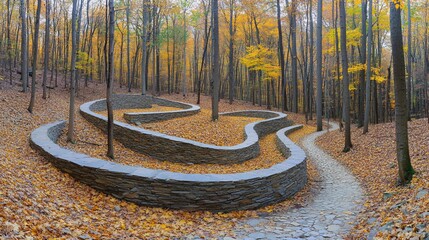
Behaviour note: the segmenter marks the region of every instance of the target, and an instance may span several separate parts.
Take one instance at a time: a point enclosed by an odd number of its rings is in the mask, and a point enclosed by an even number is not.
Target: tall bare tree
[[[309,69],[308,90],[308,107],[309,119],[313,121],[313,104],[314,92],[313,88],[314,76],[314,33],[313,12],[313,1],[310,1],[310,11],[308,15],[310,16],[310,50]]]
[[[148,4],[149,4],[147,0],[143,0],[143,16],[142,37],[142,67],[141,65],[142,71],[141,77],[142,85],[142,95],[146,95],[147,79],[147,74],[146,76],[147,68],[147,57],[148,53],[147,46],[147,26],[149,18],[148,15]]]
[[[186,14],[188,6],[187,0],[183,0],[183,8],[184,6],[183,13],[183,18],[184,24],[183,29],[183,37],[184,41],[183,48],[183,76],[182,89],[183,97],[186,97],[187,93],[187,27]]]
[[[362,0],[361,3],[361,16],[362,20],[361,25],[361,33],[360,46],[361,44],[360,53],[360,60],[361,64],[365,65],[366,64],[367,44],[367,33],[366,29],[367,23],[366,25],[367,17],[367,0]],[[359,73],[359,78],[358,101],[358,127],[363,127],[364,125],[365,99],[365,70],[361,70]]]
[[[113,65],[114,57],[113,59],[114,53],[114,37],[115,21],[115,17],[114,0],[109,0],[108,6],[109,10],[109,27],[108,40],[109,44],[108,57],[108,73],[106,93],[106,100],[108,115],[107,133],[108,137],[108,147],[107,156],[112,159],[114,158],[113,135],[113,130],[114,124],[112,104],[113,81],[114,73],[114,63]]]
[[[317,55],[316,53],[317,67],[316,71],[317,75],[317,94],[316,105],[317,125],[317,131],[322,131],[323,127],[322,118],[322,80],[323,82],[322,75],[322,21],[322,16],[323,0],[318,0],[317,11],[317,22],[316,43],[316,47]]]
[[[410,0],[407,0],[407,8],[408,12],[407,16],[408,24],[408,38],[407,36],[408,51],[407,58],[408,56],[407,69],[408,76],[407,87],[407,91],[408,115],[408,120],[411,120],[412,99],[412,90],[411,92],[412,84],[412,31],[411,26],[412,22],[411,15],[411,7]]]
[[[296,1],[292,0],[290,8],[289,19],[290,19],[291,43],[291,51],[292,83],[292,89],[293,87],[292,96],[292,112],[298,113],[298,66],[297,45],[296,33],[297,31],[296,17],[297,11],[297,5]]]
[[[38,50],[39,34],[40,20],[41,4],[41,0],[37,0],[37,6],[35,24],[33,46],[33,50],[32,55],[33,53],[32,66],[32,73],[31,94],[31,98],[28,110],[32,114],[35,102],[36,87],[37,69],[37,62]]]
[[[229,85],[229,103],[232,104],[234,99],[234,92],[235,88],[234,83],[235,85],[234,72],[234,32],[235,32],[233,28],[234,22],[234,10],[235,0],[230,0],[230,6],[229,27],[229,63],[228,67]]]
[[[127,80],[128,92],[131,92],[131,79],[130,59],[130,19],[130,0],[127,0],[126,16],[127,32],[127,37],[126,35],[127,43]]]
[[[212,26],[213,30],[212,37],[212,79],[213,82],[212,87],[212,120],[217,121],[219,117],[218,110],[219,93],[220,79],[220,69],[219,46],[219,28],[218,5],[218,0],[212,0]]]
[[[372,0],[369,0],[368,4],[369,6],[369,11],[368,9],[369,14],[368,19],[368,43],[366,59],[366,78],[365,99],[365,104],[364,125],[363,132],[364,134],[368,132],[369,123],[370,111],[370,100],[371,72],[371,68],[372,62],[371,64],[372,39],[373,35],[372,26]]]
[[[7,0],[7,17],[6,15],[7,23],[6,39],[7,41],[7,53],[9,72],[9,81],[11,86],[13,82],[12,79],[12,53],[11,34],[11,21],[13,9],[13,6],[15,2],[14,0],[12,5],[10,1],[11,0]]]
[[[350,113],[350,101],[349,82],[348,69],[347,46],[346,22],[345,0],[340,0],[340,8],[339,6],[340,14],[340,40],[341,52],[342,64],[343,86],[343,113],[345,125],[345,144],[343,152],[347,152],[351,149],[352,145],[351,138]]]
[[[396,152],[399,170],[399,183],[402,184],[408,183],[412,178],[414,171],[412,167],[409,153],[408,134],[408,128],[407,124],[408,120],[407,107],[408,103],[407,103],[405,67],[402,33],[401,12],[401,7],[398,3],[390,2],[390,32],[392,48],[393,70],[394,83],[395,101],[395,116],[396,138]]]
[[[71,28],[72,36],[72,42],[71,63],[71,67],[70,92],[69,117],[69,119],[67,141],[71,142],[75,141],[74,137],[75,107],[75,102],[76,68],[76,58],[78,48],[77,43],[77,27],[78,7],[77,0],[73,0],[72,5],[72,30]]]
[[[429,124],[429,104],[428,85],[428,70],[429,72],[428,66],[429,62],[428,49],[428,23],[427,19],[428,15],[428,0],[426,0],[425,3],[425,18],[424,16],[425,21],[424,42],[424,88],[424,104],[426,117]]]
[[[281,21],[281,11],[280,0],[276,1],[277,14],[277,18],[278,38],[279,60],[279,64],[281,69],[281,89],[282,107],[282,111],[286,111],[287,107],[286,88],[285,64],[285,60],[283,42],[282,26]]]
[[[44,52],[44,62],[43,81],[43,94],[42,98],[45,99],[47,98],[47,76],[49,61],[50,55],[49,57],[50,39],[50,0],[46,0],[45,6],[46,8],[46,13],[45,32]]]
[[[21,57],[21,70],[22,86],[22,90],[23,92],[27,92],[28,79],[28,44],[27,33],[27,29],[26,0],[20,0],[20,4],[21,26]]]

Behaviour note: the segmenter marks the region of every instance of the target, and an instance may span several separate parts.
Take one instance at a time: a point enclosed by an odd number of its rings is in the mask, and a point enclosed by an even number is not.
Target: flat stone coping
[[[114,138],[128,148],[134,151],[142,153],[163,161],[167,161],[194,164],[208,163],[221,164],[233,164],[240,163],[258,156],[260,152],[259,143],[259,138],[283,128],[291,125],[291,121],[287,121],[287,114],[271,111],[244,111],[221,113],[221,115],[228,116],[244,116],[265,118],[267,119],[251,123],[245,126],[245,139],[242,143],[232,146],[219,146],[195,141],[141,128],[130,124],[118,121],[114,121]],[[101,106],[100,101],[106,100],[96,100],[84,104],[80,106],[80,111],[83,117],[103,131],[107,130],[107,117],[95,112],[100,108],[95,106]],[[196,108],[192,106],[188,109],[181,111],[175,111],[180,113],[175,117],[173,112],[169,112],[169,118],[178,117],[182,117],[183,111],[190,111]],[[145,115],[152,117],[165,114],[161,112]],[[178,103],[173,101],[162,99],[165,103],[170,102],[174,104]],[[117,102],[115,105],[118,110],[121,106]],[[135,96],[136,95],[130,95],[126,97]]]
[[[56,142],[66,123],[65,121],[58,121],[40,127],[32,132],[30,138],[30,144],[32,148],[37,150],[56,167],[72,176],[78,180],[98,190],[118,198],[142,205],[195,211],[202,210],[227,212],[237,210],[253,209],[279,202],[293,195],[304,187],[307,181],[306,156],[303,150],[286,137],[287,133],[303,127],[300,125],[284,128],[276,133],[280,150],[289,157],[284,161],[269,168],[234,174],[189,174],[124,165],[95,158],[60,147]]]
[[[157,104],[161,106],[167,106],[171,107],[184,108],[180,110],[175,110],[159,112],[152,112],[130,113],[124,113],[123,117],[128,121],[136,124],[141,123],[147,123],[160,121],[167,120],[175,118],[188,116],[196,114],[200,112],[200,106],[181,102],[172,101],[154,97],[152,97],[152,103]]]

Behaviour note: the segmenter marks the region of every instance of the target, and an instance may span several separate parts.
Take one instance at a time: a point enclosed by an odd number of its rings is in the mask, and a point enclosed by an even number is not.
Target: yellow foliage
[[[247,67],[251,70],[262,71],[265,75],[265,79],[274,79],[279,77],[281,72],[279,71],[281,70],[277,63],[276,55],[274,51],[261,45],[247,47],[247,54],[241,58],[241,62]]]

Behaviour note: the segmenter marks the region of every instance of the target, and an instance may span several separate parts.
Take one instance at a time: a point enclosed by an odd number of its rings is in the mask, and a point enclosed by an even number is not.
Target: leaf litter
[[[64,239],[76,238],[85,239],[131,239],[140,238],[147,239],[195,237],[212,238],[223,236],[234,236],[233,230],[239,221],[256,216],[260,213],[285,210],[308,199],[314,182],[312,178],[318,174],[309,164],[310,184],[301,192],[279,204],[252,211],[242,211],[227,213],[213,213],[204,211],[192,212],[145,207],[119,200],[95,190],[75,180],[70,176],[58,170],[35,151],[30,148],[28,138],[31,132],[40,125],[68,118],[68,91],[60,88],[50,92],[50,98],[42,101],[40,91],[37,92],[34,113],[30,115],[26,110],[30,95],[18,92],[18,87],[3,90],[0,99],[0,121],[1,125],[0,138],[2,142],[0,146],[0,232],[0,238],[25,239],[55,238]],[[99,86],[84,88],[77,99],[76,106],[104,96],[103,88]],[[249,109],[263,109],[239,102],[230,105],[221,100],[221,111]],[[76,133],[80,131],[91,132],[99,131],[89,126],[82,126],[78,119]],[[82,139],[88,142],[106,142],[103,135],[98,139]],[[209,97],[202,97],[208,106]],[[81,118],[76,110],[77,119]],[[77,146],[84,144],[77,141]],[[117,92],[124,91],[118,88]],[[118,150],[116,154],[121,154]]]

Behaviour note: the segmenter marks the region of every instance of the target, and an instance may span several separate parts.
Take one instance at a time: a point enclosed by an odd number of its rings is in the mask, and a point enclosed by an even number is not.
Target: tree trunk
[[[182,89],[183,97],[186,97],[187,93],[187,75],[186,71],[187,67],[187,58],[186,60],[187,52],[187,46],[186,48],[187,42],[187,32],[186,13],[186,7],[185,7],[183,12],[184,28],[184,34],[183,55],[183,76]]]
[[[235,0],[230,0],[230,7],[229,28],[229,37],[230,35],[229,44],[229,66],[228,70],[229,78],[229,104],[233,104],[235,86],[234,88],[234,84],[235,82],[234,75],[234,37],[233,24],[234,4]]]
[[[337,28],[338,16],[338,6],[336,3],[333,7],[333,11],[335,16],[334,18],[335,38],[335,47],[336,65],[337,79],[337,83],[334,82],[332,90],[333,90],[333,95],[334,99],[335,107],[337,111],[336,115],[338,115],[340,126],[340,131],[342,130],[341,128],[342,122],[341,103],[340,98],[341,100],[341,88],[340,69],[340,62],[339,41],[339,36]],[[336,98],[335,91],[335,86],[337,86],[338,96],[338,98]]]
[[[412,43],[411,20],[412,22],[411,15],[411,9],[410,0],[407,0],[408,16],[408,37],[407,41],[408,45],[408,56],[407,71],[408,75],[407,88],[407,100],[408,108],[407,106],[408,114],[407,112],[408,118],[408,120],[411,120],[412,99],[412,90],[411,92],[412,84],[412,52],[411,54],[412,47]]]
[[[212,0],[212,25],[213,29],[212,40],[212,48],[213,52],[212,57],[213,60],[212,65],[212,82],[213,80],[212,89],[212,120],[217,121],[219,117],[218,112],[219,91],[220,79],[220,70],[219,47],[219,31],[218,8],[218,0]]]
[[[142,72],[141,76],[142,86],[142,95],[146,95],[147,77],[146,78],[147,66],[147,57],[148,53],[147,48],[147,34],[148,14],[148,4],[147,0],[143,0],[143,17],[142,38],[142,67]]]
[[[70,92],[70,96],[69,119],[67,141],[75,143],[74,136],[74,129],[75,109],[75,88],[76,80],[75,82],[76,74],[76,67],[77,43],[77,31],[76,33],[77,25],[77,0],[73,0],[72,13],[72,42],[71,65],[71,69]]]
[[[317,131],[322,131],[323,127],[322,120],[322,8],[323,0],[318,0],[317,13],[317,24],[316,43],[316,47],[317,55],[316,53],[317,67],[316,71],[317,73],[317,97],[316,101],[317,123]]]
[[[285,60],[283,42],[283,38],[281,22],[281,15],[280,0],[277,0],[276,9],[277,7],[277,18],[278,38],[279,58],[279,63],[281,70],[281,89],[282,109],[284,111],[286,111],[287,107],[286,96],[286,86],[285,65]]]
[[[38,0],[37,3],[38,3],[36,13],[35,28],[33,44],[33,50],[32,73],[31,94],[31,98],[28,110],[32,114],[33,110],[35,102],[36,87],[37,69],[37,65],[38,45],[40,20],[41,4],[41,0]]]
[[[166,28],[168,33],[167,36],[167,56],[167,93],[170,94],[171,94],[171,70],[170,53],[170,38],[169,31],[170,31],[169,27],[168,16],[166,16]]]
[[[7,41],[7,50],[9,73],[9,81],[11,86],[13,82],[12,79],[12,54],[11,35],[11,20],[13,9],[13,5],[11,10],[10,1],[10,0],[7,0],[7,37],[6,35]]]
[[[197,104],[200,104],[201,86],[201,84],[202,72],[205,70],[203,69],[206,63],[205,62],[208,45],[208,41],[210,34],[211,30],[211,26],[208,30],[204,39],[204,47],[202,59],[201,68],[199,72],[198,82],[197,99]]]
[[[27,28],[26,1],[24,0],[20,0],[20,5],[21,25],[21,29],[22,27],[21,34],[21,70],[22,86],[22,90],[23,92],[27,92],[28,79],[28,47],[27,32]]]
[[[309,119],[313,121],[313,105],[314,91],[313,87],[314,79],[314,33],[313,12],[313,1],[310,1],[310,10],[309,14],[310,18],[310,49],[309,72],[309,76],[308,83],[309,81],[308,88],[308,107]]]
[[[130,62],[130,0],[127,0],[126,17],[127,37],[126,35],[127,43],[127,80],[128,92],[131,92],[131,78],[130,73],[131,75]],[[142,27],[145,28],[145,26]]]
[[[47,95],[47,91],[46,93],[47,88],[46,83],[47,85],[47,75],[49,62],[49,58],[50,36],[49,38],[50,32],[50,0],[46,0],[46,13],[45,32],[45,37],[44,56],[44,63],[43,82],[43,94],[42,99],[46,99]],[[51,74],[52,76],[52,71]]]
[[[424,84],[424,100],[425,114],[429,124],[429,104],[428,85],[428,66],[429,62],[428,49],[428,28],[427,15],[428,1],[426,0],[425,3],[425,24],[424,43],[424,78],[423,76]]]
[[[360,52],[360,56],[361,64],[366,65],[367,43],[366,21],[367,17],[367,0],[362,0],[362,4],[361,8],[362,14],[362,21],[361,34],[362,34],[360,42],[361,46]],[[358,107],[358,127],[363,127],[364,125],[365,101],[364,103],[365,97],[365,70],[361,70],[359,73],[359,84]]]
[[[290,20],[291,42],[291,51],[292,83],[293,87],[292,98],[292,112],[298,113],[298,84],[297,63],[297,54],[296,25],[296,13],[297,9],[296,5],[296,1],[292,1],[291,5],[290,16]]]
[[[367,134],[369,125],[370,109],[370,97],[371,89],[370,91],[371,81],[371,59],[372,39],[373,35],[372,28],[372,0],[369,0],[368,5],[369,3],[368,30],[368,41],[366,60],[366,79],[365,100],[365,106],[364,123],[363,134]]]
[[[343,113],[345,125],[345,144],[343,152],[347,152],[351,149],[352,145],[351,140],[350,117],[350,99],[349,86],[348,65],[347,50],[346,21],[345,0],[340,0],[340,30],[341,34],[340,41],[341,49],[342,63],[343,85]]]
[[[106,99],[108,115],[107,133],[108,137],[108,147],[107,156],[112,159],[114,158],[113,137],[113,130],[114,124],[112,104],[112,99],[111,101],[113,86],[113,82],[114,66],[113,62],[114,60],[113,56],[114,52],[114,31],[115,19],[114,0],[109,0],[109,36],[108,43],[109,41],[108,64],[108,76],[107,80]]]
[[[118,30],[120,31],[121,35],[120,53],[119,68],[119,80],[120,88],[122,88],[123,76],[123,51],[124,39],[124,35],[122,31],[121,31],[119,27]],[[128,85],[128,81],[127,79],[127,83]]]
[[[386,118],[385,120],[386,122],[391,121],[391,110],[390,112],[391,106],[390,98],[391,80],[391,66],[390,64],[387,70],[389,70],[388,71],[386,91],[386,111],[385,109],[386,114]]]
[[[399,172],[399,183],[402,184],[408,183],[412,178],[414,171],[412,167],[409,153],[408,136],[408,131],[407,120],[408,122],[406,84],[405,75],[405,67],[402,36],[401,17],[401,7],[397,8],[392,1],[390,4],[390,31],[392,48],[393,68],[394,87],[395,95],[395,111],[396,143],[396,149]]]

